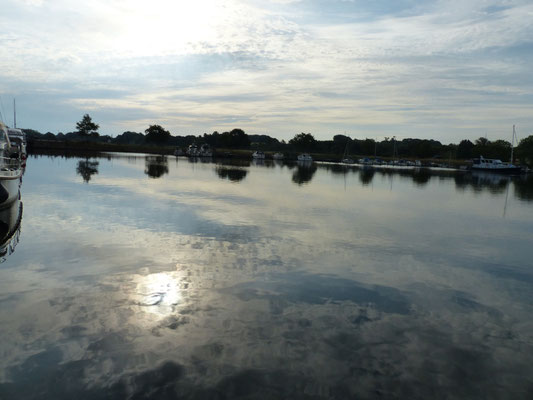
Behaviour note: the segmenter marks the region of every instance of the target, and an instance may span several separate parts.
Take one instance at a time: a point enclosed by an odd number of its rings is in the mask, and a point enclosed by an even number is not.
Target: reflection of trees
[[[152,178],[156,179],[169,172],[168,165],[168,161],[166,156],[147,156],[145,160],[145,174]]]
[[[81,175],[84,181],[84,182],[88,183],[91,179],[92,175],[97,174],[98,174],[98,170],[99,162],[97,161],[91,161],[87,159],[85,160],[80,160],[78,163],[77,168],[76,170],[77,174]]]
[[[348,165],[342,164],[332,164],[330,165],[326,165],[325,168],[329,170],[332,174],[339,175],[345,175],[348,171],[350,167]]]
[[[508,176],[481,172],[479,173],[468,173],[458,174],[454,176],[456,188],[463,190],[467,188],[471,188],[475,191],[480,192],[486,190],[494,194],[503,193],[506,189],[510,182]]]
[[[217,164],[219,165],[235,167],[250,167],[251,163],[251,160],[247,159],[230,158],[227,158],[223,159],[217,160]]]
[[[244,179],[249,171],[239,168],[232,167],[234,168],[220,166],[216,168],[216,172],[218,176],[222,179],[227,179],[233,182],[238,182]]]
[[[296,169],[293,174],[292,179],[293,182],[299,185],[302,185],[311,181],[318,167],[313,163],[299,163]]]
[[[375,172],[374,168],[364,168],[359,171],[359,178],[360,180],[363,185],[367,185],[371,183],[373,179]]]
[[[516,197],[522,200],[533,201],[533,175],[528,175],[525,177],[514,181],[514,192]]]
[[[431,173],[429,169],[425,168],[419,168],[421,169],[417,169],[413,170],[412,178],[416,185],[423,186],[427,184],[431,178]]]

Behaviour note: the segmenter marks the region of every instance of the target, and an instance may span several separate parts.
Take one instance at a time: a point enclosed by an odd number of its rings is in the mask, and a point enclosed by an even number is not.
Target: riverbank
[[[95,142],[67,141],[39,140],[31,140],[28,145],[28,150],[30,154],[43,154],[73,156],[85,156],[96,153],[114,152],[133,153],[141,153],[163,155],[174,155],[175,150],[175,146],[122,144]],[[250,159],[255,149],[230,149],[220,148],[213,151],[214,157],[223,158]],[[458,168],[467,164],[466,160],[445,160],[432,158],[419,160],[424,166],[448,166],[454,168]],[[342,154],[318,153],[310,153],[314,161],[331,162],[341,162],[342,158]],[[298,155],[302,152],[292,151],[284,152],[285,160],[296,160]],[[266,158],[270,160],[275,152],[265,151]],[[392,161],[393,157],[379,157],[384,161]],[[353,157],[356,159],[366,157],[366,154]],[[408,158],[403,158],[406,160],[412,160]]]

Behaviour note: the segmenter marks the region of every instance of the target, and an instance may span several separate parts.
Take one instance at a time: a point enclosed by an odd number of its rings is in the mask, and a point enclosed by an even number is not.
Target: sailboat
[[[16,124],[16,103],[14,98],[13,102],[14,120],[14,128],[9,128],[5,127],[7,134],[9,138],[11,149],[11,153],[19,155],[22,160],[26,160],[27,156],[27,144],[26,135],[21,129],[17,129]]]
[[[344,153],[341,162],[345,164],[354,164],[355,162],[353,159],[349,158],[348,154],[349,142],[347,141]]]
[[[513,165],[514,142],[516,136],[515,125],[513,125],[513,132],[511,148],[511,158],[509,163],[504,163],[498,159],[487,159],[482,156],[473,159],[473,163],[471,169],[475,171],[480,171],[498,173],[517,174],[522,172],[521,167]]]
[[[21,176],[23,171],[22,166],[22,161],[19,153],[12,146],[8,134],[8,129],[4,124],[0,122],[0,209],[10,204],[19,197],[20,193]]]

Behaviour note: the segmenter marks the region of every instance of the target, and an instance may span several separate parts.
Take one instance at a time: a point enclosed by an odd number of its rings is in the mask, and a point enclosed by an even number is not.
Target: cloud
[[[347,131],[353,135],[434,137],[447,142],[489,131],[495,136],[512,122],[529,127],[533,124],[531,115],[525,111],[531,104],[533,81],[530,72],[533,29],[530,23],[533,5],[526,1],[509,1],[504,4],[494,1],[385,2],[339,1],[280,1],[276,2],[233,0],[222,3],[210,0],[188,3],[159,0],[149,3],[138,1],[97,1],[75,5],[67,0],[57,0],[30,4],[11,1],[0,21],[7,28],[0,33],[6,56],[0,61],[1,96],[18,98],[21,108],[37,92],[51,94],[41,107],[58,108],[69,95],[74,101],[62,119],[27,119],[26,126],[41,130],[67,130],[87,109],[146,109],[154,122],[167,122],[171,130],[205,131],[229,120],[253,133],[277,132],[277,137],[286,139],[304,129],[323,139],[330,137],[331,133]],[[135,121],[118,111],[114,116],[107,112],[99,122],[103,131],[114,131],[131,123],[130,130],[138,130],[148,119]],[[112,91],[95,97],[93,88],[108,88]],[[64,87],[76,88],[78,95],[64,91]]]

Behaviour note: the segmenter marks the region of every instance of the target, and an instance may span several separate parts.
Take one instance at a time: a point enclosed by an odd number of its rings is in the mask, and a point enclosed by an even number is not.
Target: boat
[[[5,262],[7,257],[15,251],[15,248],[19,242],[20,235],[20,231],[23,209],[23,203],[17,199],[7,207],[0,209],[0,263]]]
[[[505,163],[498,159],[487,159],[482,156],[478,157],[479,158],[474,158],[471,168],[474,171],[481,171],[495,173],[521,173],[521,168],[510,163]]]
[[[174,156],[176,156],[176,157],[185,155],[185,154],[181,148],[180,147],[176,147],[176,148],[174,152]]]
[[[348,149],[349,143],[347,142],[343,156],[341,162],[345,164],[354,164],[355,162],[353,159],[348,156]]]
[[[17,148],[12,148],[8,133],[8,129],[4,124],[0,123],[0,208],[8,206],[20,196],[20,184],[23,171],[21,154],[19,152]]]
[[[515,138],[516,136],[515,125],[513,125],[513,130],[511,148],[510,163],[505,163],[498,159],[487,159],[480,155],[479,157],[473,159],[471,169],[474,171],[478,171],[498,173],[514,174],[518,174],[522,172],[522,168],[513,164],[514,144]]]
[[[207,144],[205,143],[200,146],[198,157],[212,157],[213,153],[211,147]]]
[[[282,153],[276,153],[273,155],[273,159],[276,160],[280,160],[284,159],[284,154]]]
[[[12,153],[18,152],[22,160],[25,160],[27,157],[27,146],[26,135],[22,130],[14,128],[7,128],[7,132],[11,145],[12,149]]]
[[[253,151],[252,158],[255,159],[265,159],[265,155],[263,151],[255,151],[254,153]]]
[[[302,153],[297,156],[297,160],[300,161],[310,162],[313,161],[313,160],[310,154],[306,153]]]
[[[189,145],[186,151],[186,155],[190,157],[197,157],[199,153],[199,150],[197,145],[193,143],[194,144]]]

